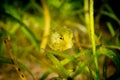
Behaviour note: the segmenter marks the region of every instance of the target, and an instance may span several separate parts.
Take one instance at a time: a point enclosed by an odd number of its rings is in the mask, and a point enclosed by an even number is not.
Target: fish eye
[[[65,40],[63,39],[65,38],[61,37],[58,39]]]

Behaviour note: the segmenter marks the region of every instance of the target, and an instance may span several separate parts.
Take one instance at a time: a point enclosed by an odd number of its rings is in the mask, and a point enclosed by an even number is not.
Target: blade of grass
[[[72,77],[73,79],[75,77],[83,71],[84,71],[85,68],[88,68],[88,65],[92,63],[94,59],[94,56],[91,56],[90,59],[87,60],[87,61],[80,63],[82,62],[78,63],[79,67],[73,74]],[[96,76],[98,75],[94,74],[93,73],[95,73],[93,70],[92,73],[93,75],[96,79]]]
[[[12,43],[11,45],[10,40],[7,36],[6,38],[5,36],[4,41],[6,49],[8,52],[8,54],[13,61],[13,65],[16,70],[18,74],[21,79],[22,80],[27,80],[26,75],[25,77],[24,73],[19,66],[17,62],[17,58],[13,55]]]
[[[9,64],[13,64],[13,60],[12,59],[1,56],[0,57],[0,64],[6,64],[4,63]],[[22,70],[26,71],[31,75],[34,80],[35,80],[35,79],[32,73],[23,63],[19,62],[17,62],[19,66]]]
[[[88,32],[90,32],[89,21],[89,0],[84,0],[84,12],[85,20],[85,24],[88,29]]]
[[[72,57],[68,54],[65,53],[67,52],[62,52],[50,50],[46,50],[49,52],[47,53],[51,53],[57,56],[59,56],[65,58],[69,58]]]
[[[42,9],[39,4],[37,4],[35,0],[30,0],[30,4],[31,2],[30,6],[31,4],[32,8],[36,9],[39,13],[42,13],[43,12]]]
[[[115,14],[105,11],[101,11],[102,14],[107,16],[113,19],[114,20],[120,25],[120,19],[118,18],[117,17]]]
[[[51,54],[47,54],[49,58],[60,71],[60,73],[57,73],[66,78],[70,77],[69,76],[69,73],[68,72],[63,66],[57,58]]]
[[[111,59],[113,59],[111,60],[115,63],[117,70],[116,71],[120,72],[120,60],[118,56],[111,50],[104,47],[101,47],[99,51],[100,52],[105,55],[109,57]]]
[[[115,32],[111,23],[109,22],[106,23],[109,30],[112,36],[112,38],[115,34]]]
[[[110,12],[114,14],[114,12],[111,7],[107,4],[105,4],[104,7]]]
[[[50,73],[52,72],[52,70],[48,70],[48,71],[44,73],[42,77],[41,76],[40,80],[45,80]]]
[[[107,78],[107,74],[105,73],[107,73],[107,69],[108,57],[105,57],[103,67],[103,76],[104,80],[108,79]]]
[[[4,17],[11,19],[9,20],[14,20],[14,21],[19,23],[21,26],[21,28],[22,30],[32,43],[36,46],[37,50],[39,50],[40,49],[38,40],[37,40],[35,36],[27,26],[22,22],[21,21],[10,14],[5,12],[2,12],[1,15],[6,16]]]
[[[50,32],[50,19],[51,21],[50,17],[48,5],[47,5],[45,0],[41,0],[42,5],[44,9],[45,25],[44,28],[43,36],[40,46],[40,52],[43,53],[45,51],[42,49],[45,49],[47,45],[49,32]]]
[[[8,4],[4,4],[4,6],[6,13],[8,13],[14,16],[15,18],[20,19],[20,16],[15,8],[15,7],[12,6]]]
[[[105,45],[106,48],[116,49],[120,50],[120,47],[119,46],[111,45]]]
[[[83,56],[84,54],[79,53],[71,57],[68,57],[67,59],[67,57],[64,59],[60,61],[62,65],[66,65],[67,63],[72,62],[79,58]]]
[[[98,61],[96,51],[96,47],[95,38],[94,25],[94,16],[93,5],[93,1],[95,0],[90,0],[90,14],[89,12],[90,18],[90,23],[89,21],[90,25],[90,29],[91,33],[90,32],[91,36],[92,48],[92,49],[94,57],[94,61],[96,69],[96,76],[97,74],[96,80],[100,80],[100,76],[99,72]]]

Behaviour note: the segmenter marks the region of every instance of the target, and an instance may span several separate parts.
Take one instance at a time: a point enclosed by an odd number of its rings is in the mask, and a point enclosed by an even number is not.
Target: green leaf
[[[114,20],[120,25],[120,21],[119,18],[117,18],[115,14],[105,11],[100,12],[104,15],[108,16],[109,17]]]
[[[5,11],[10,14],[14,16],[15,18],[20,19],[20,16],[15,8],[15,7],[12,6],[8,4],[4,4]]]
[[[89,64],[93,62],[94,58],[93,57],[95,56],[91,56],[88,60],[84,62],[80,62],[78,63],[79,67],[73,74],[72,77],[74,78],[75,77],[83,71],[84,71],[86,67],[88,67]],[[96,77],[95,73],[94,76]]]
[[[44,73],[42,77],[41,76],[40,80],[45,80],[50,73],[52,72],[52,70],[48,70],[48,71]]]
[[[114,29],[111,23],[109,22],[106,23],[109,30],[112,36],[112,38],[115,34],[115,33]]]
[[[1,14],[7,18],[8,18],[17,22],[21,25],[21,28],[24,33],[33,44],[33,45],[37,46],[36,47],[38,51],[40,49],[39,44],[39,42],[35,36],[29,28],[22,22],[18,19],[13,16],[13,15],[3,12]]]
[[[49,53],[48,55],[47,53],[47,55],[52,62],[53,62],[56,67],[56,69],[60,70],[60,75],[67,78],[68,76],[69,78],[69,73],[68,72],[63,66],[57,58],[53,55]]]
[[[112,59],[112,60],[115,64],[118,72],[120,72],[120,61],[119,57],[115,54],[116,53],[111,50],[104,47],[101,47],[100,50],[97,51],[107,56],[111,59]]]

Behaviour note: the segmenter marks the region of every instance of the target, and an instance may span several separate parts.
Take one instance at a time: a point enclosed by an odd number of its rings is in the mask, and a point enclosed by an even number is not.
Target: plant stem
[[[40,52],[43,53],[45,48],[46,48],[47,43],[48,39],[48,37],[50,29],[50,17],[48,7],[45,0],[41,0],[44,10],[45,24],[43,36],[43,38],[41,42],[40,48]]]
[[[21,68],[19,66],[17,62],[17,60],[15,56],[13,54],[12,44],[11,44],[9,39],[8,38],[7,36],[4,40],[4,42],[7,48],[9,54],[13,62],[13,66],[14,66],[17,72],[21,79],[22,80],[27,80],[27,79]]]
[[[94,26],[94,16],[93,11],[94,13],[93,8],[93,0],[90,0],[90,14],[89,12],[90,18],[90,24],[91,36],[92,48],[94,59],[94,61],[96,69],[96,73],[97,77],[96,80],[100,80],[99,70],[98,66],[98,62],[97,58],[96,49],[95,37]]]
[[[85,25],[88,29],[88,33],[90,31],[89,24],[89,0],[84,0],[84,12],[85,16],[84,14],[85,20]]]
[[[110,31],[112,38],[115,34],[115,32],[111,23],[109,22],[106,23],[109,30],[109,33]]]

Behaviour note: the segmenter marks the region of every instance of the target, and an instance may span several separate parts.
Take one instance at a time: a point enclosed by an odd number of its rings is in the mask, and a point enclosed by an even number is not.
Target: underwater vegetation
[[[120,80],[120,14],[120,9],[118,9],[119,1],[115,0],[57,0],[23,0],[25,1],[17,0],[2,0],[0,3],[0,80]]]

